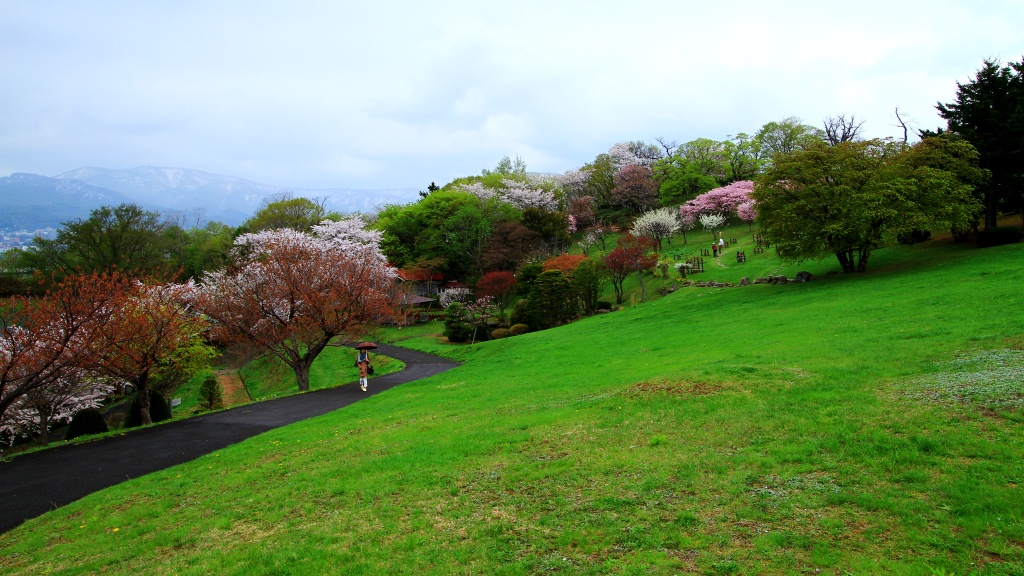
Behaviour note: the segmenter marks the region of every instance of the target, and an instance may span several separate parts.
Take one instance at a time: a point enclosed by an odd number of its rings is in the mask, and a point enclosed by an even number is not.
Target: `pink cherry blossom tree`
[[[369,326],[394,318],[398,300],[394,279],[398,276],[379,249],[380,233],[366,229],[359,218],[350,218],[339,222],[324,221],[308,234],[286,229],[242,235],[237,239],[231,267],[207,275],[198,289],[197,305],[212,321],[214,335],[224,340],[249,343],[278,358],[293,369],[300,391],[309,390],[309,367],[334,336],[361,337]]]
[[[753,190],[753,181],[738,181],[725,186],[716,188],[698,196],[680,207],[680,213],[683,217],[688,213],[692,213],[696,217],[705,214],[715,213],[728,215],[736,212],[740,205],[751,201],[750,194]]]

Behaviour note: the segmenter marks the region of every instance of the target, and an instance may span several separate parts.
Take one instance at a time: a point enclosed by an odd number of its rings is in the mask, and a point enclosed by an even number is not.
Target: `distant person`
[[[360,381],[360,387],[362,391],[366,391],[368,383],[368,368],[370,363],[370,359],[368,350],[359,350],[357,361],[357,365],[359,369]]]
[[[719,233],[718,246],[718,250],[719,254],[723,253],[724,251],[725,242],[721,232]]]

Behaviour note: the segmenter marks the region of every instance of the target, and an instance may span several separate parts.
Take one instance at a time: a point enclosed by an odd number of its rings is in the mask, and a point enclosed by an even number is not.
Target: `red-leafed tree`
[[[68,276],[42,298],[12,297],[0,304],[0,426],[5,420],[5,414],[18,399],[35,390],[51,385],[65,378],[76,377],[81,371],[95,366],[103,350],[97,343],[101,331],[117,313],[117,304],[131,288],[132,282],[119,274],[94,274],[86,276]]]
[[[632,164],[621,167],[614,177],[615,186],[611,192],[612,203],[633,214],[637,214],[657,206],[659,202],[659,188],[657,183],[653,178],[651,169],[641,165]]]
[[[242,235],[236,241],[233,265],[228,269],[207,275],[201,285],[197,301],[201,309],[213,322],[212,332],[223,340],[249,343],[280,359],[293,369],[300,391],[309,390],[309,367],[331,339],[340,335],[350,338],[362,336],[370,325],[394,318],[398,303],[394,287],[395,270],[388,265],[379,248],[380,232],[365,230],[362,220],[356,218],[314,226],[311,234],[285,229]]]
[[[623,284],[628,275],[635,272],[641,288],[641,302],[645,302],[645,291],[643,281],[642,272],[653,267],[657,263],[656,244],[652,239],[626,235],[619,239],[618,246],[606,255],[604,261],[616,295],[616,304],[621,304],[623,297]]]
[[[588,257],[581,254],[564,254],[547,259],[542,264],[542,271],[557,270],[563,273],[567,278],[572,276],[573,271]]]
[[[208,325],[189,304],[194,298],[195,287],[191,284],[144,285],[140,282],[135,284],[117,304],[117,314],[99,330],[100,337],[97,343],[103,349],[96,366],[96,372],[107,378],[127,381],[134,385],[142,424],[151,424],[150,393],[154,379],[167,372],[186,372],[182,375],[187,378],[203,367],[213,357],[213,350],[202,342],[201,337]]]
[[[491,301],[499,309],[499,319],[503,324],[505,321],[505,310],[516,292],[518,282],[513,273],[508,271],[495,271],[486,273],[477,283],[476,293],[479,298],[490,297]]]

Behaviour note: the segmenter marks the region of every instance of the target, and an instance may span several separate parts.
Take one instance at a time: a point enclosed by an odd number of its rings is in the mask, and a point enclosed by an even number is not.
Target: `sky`
[[[725,139],[791,116],[818,127],[827,116],[856,116],[868,137],[901,137],[894,110],[914,129],[942,127],[935,103],[954,101],[958,82],[968,83],[986,59],[1017,63],[1024,55],[1024,3],[1019,0],[691,1],[682,0],[354,1],[345,0],[223,1],[0,0],[0,177],[19,171],[53,176],[85,166],[119,169],[147,166],[188,168],[293,188],[420,189],[495,167],[503,156],[523,158],[530,172],[560,173],[582,166],[617,143],[631,140],[684,142],[698,138]]]

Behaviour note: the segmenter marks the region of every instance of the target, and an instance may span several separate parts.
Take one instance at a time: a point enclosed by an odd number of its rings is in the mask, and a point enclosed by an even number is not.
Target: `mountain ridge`
[[[281,194],[322,199],[327,210],[345,213],[373,211],[378,206],[391,203],[403,204],[418,200],[418,189],[412,188],[366,190],[342,188],[308,189],[267,185],[237,177],[221,175],[193,169],[151,166],[142,166],[129,169],[113,169],[94,167],[83,167],[52,177],[22,173],[0,178],[0,230],[33,225],[25,229],[57,227],[64,221],[88,217],[90,210],[106,205],[130,202],[158,212],[202,210],[204,219],[218,221],[231,225],[238,225],[257,211],[265,199]]]

